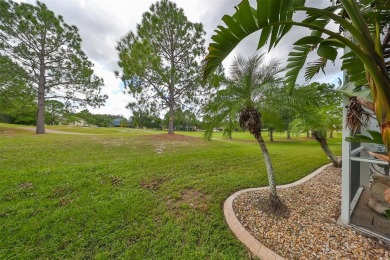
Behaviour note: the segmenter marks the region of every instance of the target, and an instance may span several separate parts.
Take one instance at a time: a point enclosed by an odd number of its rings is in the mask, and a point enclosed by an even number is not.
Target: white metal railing
[[[372,163],[382,165],[389,165],[389,163],[378,159],[368,157],[364,157],[354,156],[360,153],[361,151],[365,151],[366,149],[362,146],[359,147],[355,149],[350,152],[350,160],[353,161],[357,161],[361,162]]]

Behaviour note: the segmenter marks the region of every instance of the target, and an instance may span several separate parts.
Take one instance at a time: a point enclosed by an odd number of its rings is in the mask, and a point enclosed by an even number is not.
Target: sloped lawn
[[[171,136],[157,132],[143,135],[129,131],[118,134],[108,134],[111,130],[101,131],[102,135],[63,135],[55,134],[37,135],[10,125],[0,124],[0,259],[69,258],[94,258],[99,259],[116,258],[139,259],[246,259],[251,257],[244,247],[238,242],[225,223],[222,210],[222,203],[232,193],[241,189],[268,185],[258,143],[238,140],[231,141],[220,139],[210,142],[197,137],[179,135]],[[276,179],[279,184],[295,181],[329,161],[314,140],[284,141],[281,137],[276,143],[268,143],[276,174]],[[339,154],[341,150],[341,138],[331,140],[331,149]]]

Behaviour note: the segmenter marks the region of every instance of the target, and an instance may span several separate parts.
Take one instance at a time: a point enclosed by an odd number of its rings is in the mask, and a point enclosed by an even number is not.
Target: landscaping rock
[[[390,252],[386,245],[376,239],[370,238],[357,233],[351,229],[343,227],[337,224],[337,220],[340,216],[341,172],[339,168],[328,167],[321,173],[312,179],[298,186],[284,189],[278,189],[279,196],[288,209],[285,215],[279,216],[271,214],[266,210],[269,194],[268,190],[253,191],[244,193],[236,198],[233,203],[234,213],[246,230],[268,248],[287,259],[390,259]]]

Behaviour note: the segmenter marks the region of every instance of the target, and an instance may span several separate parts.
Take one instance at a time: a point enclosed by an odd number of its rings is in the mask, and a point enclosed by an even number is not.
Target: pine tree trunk
[[[169,109],[169,121],[168,130],[168,134],[174,134],[174,108],[172,104],[170,104]]]
[[[37,117],[36,134],[45,134],[44,116],[45,104],[45,70],[44,66],[43,61],[41,61],[41,65],[39,81],[38,86],[38,106]]]
[[[258,142],[262,152],[266,167],[267,171],[268,179],[270,190],[271,206],[275,208],[273,209],[276,210],[280,203],[277,193],[275,180],[275,176],[273,168],[269,154],[264,140],[261,135],[257,138]]]
[[[307,136],[308,139],[310,136],[310,131],[308,129],[306,134]]]
[[[291,139],[291,137],[289,129],[287,129],[287,139]]]

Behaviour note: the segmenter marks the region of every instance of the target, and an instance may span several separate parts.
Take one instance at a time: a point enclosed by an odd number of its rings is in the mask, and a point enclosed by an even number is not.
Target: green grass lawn
[[[193,136],[176,135],[172,137],[157,131],[146,132],[141,130],[72,128],[72,132],[96,133],[101,135],[64,135],[56,134],[36,135],[31,132],[12,125],[0,124],[0,259],[64,258],[68,259],[83,258],[109,259],[114,258],[138,259],[246,259],[251,257],[230,231],[224,220],[222,209],[223,202],[231,194],[240,189],[267,185],[266,173],[260,150],[256,142],[252,142],[248,133],[237,133],[232,141],[225,139],[218,133],[214,136],[219,139],[208,142],[200,138],[202,133],[185,133]],[[329,161],[315,141],[303,138],[287,141],[281,134],[274,143],[267,142],[276,173],[277,184],[289,183],[301,178]],[[341,137],[330,139],[330,148],[337,154],[341,154]],[[65,131],[63,126],[47,128],[61,131]]]

